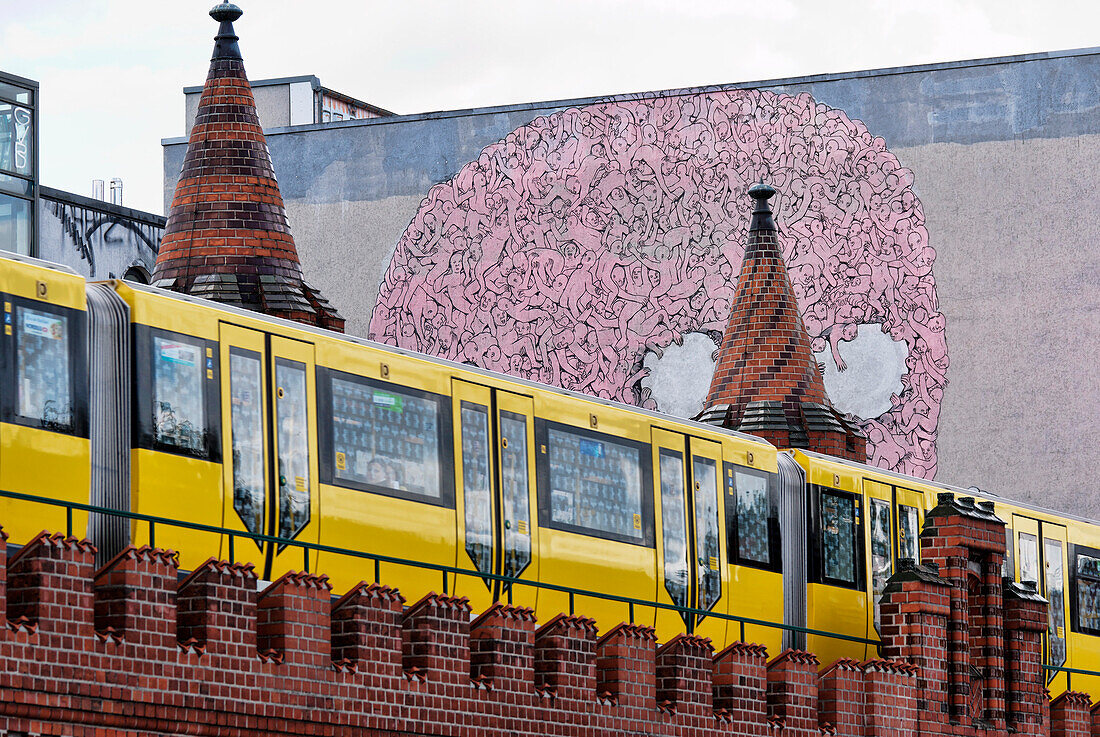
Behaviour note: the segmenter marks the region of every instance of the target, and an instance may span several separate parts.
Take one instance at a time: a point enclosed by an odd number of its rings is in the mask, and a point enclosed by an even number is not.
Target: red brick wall
[[[822,670],[813,654],[788,650],[769,661],[763,646],[736,643],[715,654],[710,641],[685,634],[659,646],[651,628],[619,624],[599,639],[592,619],[562,615],[539,627],[530,609],[497,604],[474,619],[466,599],[431,594],[407,608],[395,589],[364,583],[337,600],[323,575],[289,574],[259,590],[252,567],[210,560],[180,581],[173,553],[148,547],[127,549],[97,573],[90,544],[43,533],[9,560],[0,544],[0,608],[9,622],[0,632],[0,731],[52,735],[419,735],[547,735],[708,737],[712,735],[1008,735],[1003,721],[969,722],[949,714],[948,640],[953,581],[928,568],[899,568],[884,594],[882,614],[886,659],[840,661]],[[1046,711],[1038,660],[1045,612],[1041,600],[1009,591],[1003,598],[1003,654],[987,642],[991,667],[1005,674],[1009,722],[1019,734],[1086,735],[1094,728],[1087,695],[1060,695]],[[954,518],[938,527],[965,536],[968,523]],[[992,632],[985,609],[981,631]]]

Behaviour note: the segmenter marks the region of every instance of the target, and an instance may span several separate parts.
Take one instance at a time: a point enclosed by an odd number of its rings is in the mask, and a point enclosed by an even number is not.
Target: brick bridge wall
[[[651,628],[621,624],[599,637],[591,619],[561,615],[538,627],[530,610],[497,604],[473,619],[466,599],[430,594],[408,608],[397,590],[365,583],[335,600],[324,575],[287,574],[258,593],[253,567],[210,560],[180,581],[171,551],[131,547],[95,572],[93,547],[84,541],[43,533],[9,559],[0,549],[0,666],[0,732],[25,735],[455,735],[661,735],[687,737],[767,735],[1078,735],[1099,734],[1085,694],[1066,693],[1048,704],[1039,667],[1046,603],[1027,589],[1002,584],[995,570],[998,533],[1003,555],[1003,524],[980,504],[946,498],[929,515],[922,538],[922,559],[933,565],[899,567],[883,597],[884,658],[861,662],[845,658],[823,669],[813,654],[788,650],[771,659],[761,646],[737,642],[716,654],[708,640],[684,634],[658,646]]]

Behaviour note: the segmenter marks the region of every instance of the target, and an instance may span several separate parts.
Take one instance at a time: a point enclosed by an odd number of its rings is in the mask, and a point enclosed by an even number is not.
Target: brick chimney
[[[221,3],[209,12],[220,25],[207,79],[202,93],[153,276],[153,285],[341,332],[345,321],[320,293],[303,281],[300,263],[238,45],[233,24],[243,13],[235,4]]]
[[[748,190],[755,203],[734,302],[718,354],[715,373],[699,421],[760,436],[781,448],[802,448],[859,461],[866,461],[866,437],[857,426],[834,409],[825,392],[822,377],[810,347],[811,342],[798,311],[796,299],[777,238],[777,232],[768,200],[776,193],[773,188],[761,182]]]

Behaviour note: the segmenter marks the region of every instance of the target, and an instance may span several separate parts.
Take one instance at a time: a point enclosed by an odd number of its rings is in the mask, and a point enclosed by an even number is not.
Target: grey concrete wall
[[[624,103],[670,96],[686,99],[716,91],[749,88],[808,95],[866,126],[913,175],[912,191],[919,197],[934,252],[935,300],[946,317],[950,367],[938,416],[931,419],[938,448],[938,479],[1100,517],[1100,498],[1081,484],[1100,454],[1090,439],[1100,430],[1097,358],[1098,273],[1094,245],[1100,202],[1090,174],[1100,166],[1100,51],[1087,50],[1009,58],[611,98],[575,100],[268,130],[269,145],[306,275],[347,317],[349,333],[366,335],[382,282],[407,228],[430,206],[426,199],[433,185],[452,179],[487,148],[540,116],[608,101]],[[881,329],[864,324],[845,349],[850,369],[840,373],[826,348],[818,355],[825,367],[827,387],[838,406],[860,414],[876,412],[895,393],[904,395],[906,344],[887,340]],[[640,383],[661,408],[689,414],[707,381],[683,381],[684,372],[710,376],[709,344],[696,333],[643,360],[652,373]],[[165,204],[168,208],[185,149],[183,138],[165,141]],[[896,412],[888,422],[909,422]]]
[[[105,279],[138,274],[147,276],[152,273],[164,228],[164,219],[158,216],[43,187],[38,209],[39,245],[38,256],[45,260],[66,265],[89,279]]]

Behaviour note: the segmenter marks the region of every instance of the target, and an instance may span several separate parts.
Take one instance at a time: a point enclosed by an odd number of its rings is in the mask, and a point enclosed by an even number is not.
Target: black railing
[[[778,622],[774,622],[673,604],[611,594],[444,565],[355,550],[193,522],[113,509],[89,504],[47,498],[16,492],[0,490],[0,497],[65,508],[67,521],[66,535],[73,536],[73,512],[79,511],[121,518],[148,524],[149,545],[155,546],[157,525],[221,535],[227,537],[229,560],[235,560],[235,538],[246,538],[259,543],[272,543],[282,547],[297,547],[303,550],[303,569],[308,572],[310,552],[334,554],[373,561],[374,583],[380,583],[380,564],[385,563],[435,571],[441,573],[443,594],[449,594],[449,576],[465,576],[501,583],[507,592],[507,601],[511,605],[513,586],[523,586],[567,594],[570,615],[575,614],[575,602],[578,597],[595,599],[627,605],[630,624],[634,624],[636,608],[673,611],[685,616],[689,633],[694,630],[693,621],[702,617],[737,622],[740,626],[740,641],[745,642],[745,626],[760,627],[880,647],[881,641],[857,636],[825,631]]]
[[[1065,673],[1067,677],[1066,690],[1071,692],[1072,688],[1072,677],[1074,674],[1086,676],[1100,677],[1100,671],[1095,671],[1072,668],[1062,666],[1042,665],[1043,670],[1048,673]],[[1048,680],[1054,678],[1051,675]]]

